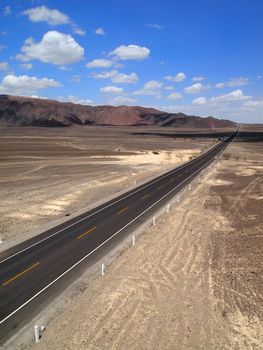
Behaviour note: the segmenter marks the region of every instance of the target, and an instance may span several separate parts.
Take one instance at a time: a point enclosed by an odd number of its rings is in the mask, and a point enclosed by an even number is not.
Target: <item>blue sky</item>
[[[36,96],[86,104],[139,105],[153,107],[170,112],[183,112],[188,114],[206,116],[211,115],[240,122],[263,123],[263,23],[262,19],[263,2],[259,0],[173,0],[152,1],[140,0],[106,0],[42,1],[0,0],[0,93],[27,96]]]

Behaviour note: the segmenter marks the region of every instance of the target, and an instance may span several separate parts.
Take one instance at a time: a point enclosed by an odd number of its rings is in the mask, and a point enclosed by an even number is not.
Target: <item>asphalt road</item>
[[[177,193],[217,157],[219,153],[223,151],[236,135],[237,131],[226,140],[220,142],[206,153],[181,166],[138,187],[82,215],[27,241],[0,254],[0,345],[2,345],[5,341],[43,308],[53,297],[59,293],[76,277],[76,273],[80,267],[86,268],[88,263],[93,263],[101,257],[108,250],[119,242],[127,234]]]

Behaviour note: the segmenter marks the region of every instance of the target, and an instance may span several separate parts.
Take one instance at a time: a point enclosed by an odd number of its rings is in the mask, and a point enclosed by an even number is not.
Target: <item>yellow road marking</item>
[[[160,189],[164,187],[164,185],[162,185],[157,188]]]
[[[19,273],[8,280],[2,284],[4,286],[8,284],[19,277],[23,275],[34,268],[35,267],[41,263],[38,262],[34,264],[25,270]]]
[[[96,226],[94,226],[94,227],[82,234],[77,237],[76,239],[80,239],[84,236],[91,232],[92,231],[96,229]]]
[[[144,196],[140,198],[142,200],[148,197],[150,195],[148,194],[144,195]]]
[[[127,207],[117,212],[116,215],[118,215],[127,210],[129,208]]]

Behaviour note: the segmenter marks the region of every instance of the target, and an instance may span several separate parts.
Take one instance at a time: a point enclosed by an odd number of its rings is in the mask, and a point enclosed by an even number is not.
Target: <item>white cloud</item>
[[[64,24],[69,24],[70,20],[68,16],[56,9],[49,9],[48,7],[44,6],[40,6],[38,7],[32,8],[25,11],[21,14],[28,16],[28,17],[30,21],[35,23],[40,22],[46,22],[50,25],[52,26]]]
[[[141,60],[145,59],[149,56],[150,52],[150,50],[148,48],[139,46],[137,45],[130,45],[124,46],[126,45],[121,45],[111,52],[110,51],[110,55],[114,56],[117,58],[121,60]]]
[[[262,113],[262,121],[263,119],[263,100],[249,100],[245,102],[244,103],[242,107],[244,107],[246,109],[253,110],[260,109]]]
[[[83,57],[84,53],[84,49],[69,35],[65,34],[55,31],[49,31],[44,34],[42,40],[36,44],[32,38],[28,38],[24,43],[23,47],[21,48],[22,54],[18,54],[16,58],[25,62],[30,60],[37,59],[41,61],[41,62],[50,63],[58,65],[64,65],[69,64],[80,61]]]
[[[163,89],[165,90],[169,90],[167,91],[172,90],[175,88],[172,86],[164,86]]]
[[[113,64],[114,66],[114,62],[110,60],[106,59],[95,59],[91,61],[86,64],[86,67],[91,68],[107,68],[112,66]]]
[[[79,75],[73,75],[73,77],[71,79],[72,82],[79,83],[81,80],[81,76]]]
[[[214,97],[213,97],[209,100],[212,102],[225,102],[242,101],[251,99],[251,96],[245,95],[244,94],[242,90],[238,89],[226,94]]]
[[[185,88],[184,91],[187,93],[191,94],[200,93],[202,91],[210,88],[211,87],[207,85],[203,85],[202,83],[196,83],[192,85]]]
[[[163,83],[155,80],[152,80],[145,83],[143,88],[132,93],[135,95],[150,95],[152,96],[159,95],[161,91],[160,90],[162,87]]]
[[[73,95],[69,95],[65,100],[64,98],[64,102],[70,102],[78,104],[86,105],[90,105],[94,103],[93,102],[91,99],[81,99]]]
[[[204,79],[204,77],[200,76],[194,76],[192,79],[192,81],[203,81]]]
[[[7,6],[3,8],[3,14],[6,15],[10,15],[12,13],[11,10],[10,6]]]
[[[9,69],[9,64],[6,62],[0,62],[0,71],[3,70],[1,71],[5,71]]]
[[[11,75],[6,75],[3,79],[0,85],[0,93],[10,94],[17,95],[24,94],[29,95],[27,94],[32,94],[38,90],[45,89],[51,87],[58,87],[62,85],[57,81],[53,79],[45,78],[30,77],[26,75],[19,76]]]
[[[111,101],[112,104],[116,105],[133,104],[136,102],[137,102],[137,100],[129,97],[123,96],[118,96],[114,98]]]
[[[128,84],[135,83],[138,81],[138,77],[136,73],[133,72],[129,74],[121,73],[116,70],[112,70],[110,71],[105,71],[98,73],[91,73],[90,76],[96,79],[112,79],[110,80],[114,83],[119,83]]]
[[[115,83],[122,83],[127,84],[136,83],[138,81],[138,77],[136,73],[135,74],[134,72],[129,74],[119,73],[112,77],[111,80]]]
[[[34,94],[29,96],[32,98],[42,99],[46,99],[48,98],[44,96],[40,96],[38,95]]]
[[[167,97],[167,99],[173,100],[177,100],[182,98],[182,94],[177,92],[176,92],[169,94]]]
[[[228,82],[224,82],[215,84],[215,87],[218,88],[232,87],[239,86],[247,85],[249,83],[249,79],[244,77],[238,77],[240,78],[235,78],[229,79],[229,81]]]
[[[73,33],[74,33],[81,36],[85,36],[86,35],[86,31],[80,28],[75,25],[73,25],[73,29],[72,27]]]
[[[0,51],[4,49],[5,48],[7,47],[5,45],[1,45],[0,43]]]
[[[99,27],[95,30],[95,34],[100,35],[105,35],[106,33],[104,29],[105,28]]]
[[[159,24],[147,24],[147,27],[150,28],[158,30],[161,30],[163,27]]]
[[[202,106],[206,104],[207,103],[207,99],[204,97],[200,97],[195,99],[192,101],[192,103],[193,105]]]
[[[29,70],[33,68],[33,65],[30,63],[23,63],[25,64],[20,64],[20,67],[26,70]]]
[[[62,65],[58,67],[60,68],[59,69],[63,71],[71,71],[72,69],[66,66]]]
[[[179,73],[173,76],[166,76],[163,78],[169,81],[178,82],[182,82],[184,79],[185,81],[186,75],[182,72]]]
[[[118,94],[123,93],[123,88],[114,86],[106,86],[101,88],[100,87],[100,91],[104,93],[111,93],[116,94],[116,93]]]

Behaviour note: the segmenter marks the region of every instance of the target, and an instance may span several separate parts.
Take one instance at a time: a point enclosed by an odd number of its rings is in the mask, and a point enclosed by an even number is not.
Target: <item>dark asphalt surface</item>
[[[219,143],[206,153],[181,166],[138,187],[86,213],[25,242],[0,254],[0,346],[21,327],[41,310],[50,300],[67,286],[69,282],[74,280],[74,275],[80,266],[88,267],[87,262],[93,263],[115,244],[119,242],[130,230],[138,225],[177,193],[203,169],[214,161],[215,157],[230,143],[237,133],[236,132],[226,140]]]

